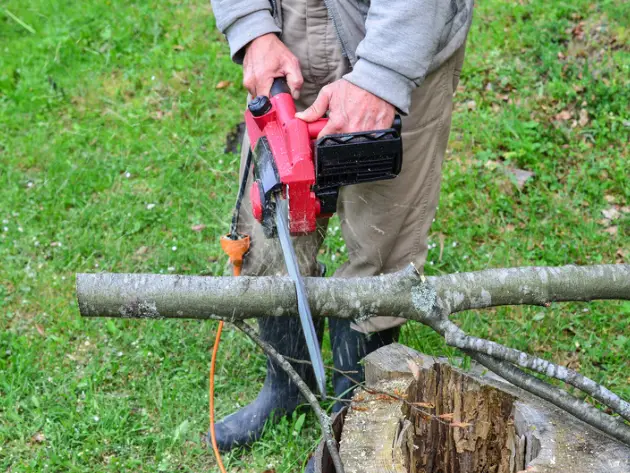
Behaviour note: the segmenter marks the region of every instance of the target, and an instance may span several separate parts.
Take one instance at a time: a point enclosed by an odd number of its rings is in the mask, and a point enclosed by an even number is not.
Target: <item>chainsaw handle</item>
[[[291,92],[285,77],[276,77],[273,82],[270,91],[270,97],[283,93],[287,93],[290,94]]]
[[[312,139],[316,139],[327,123],[329,118],[321,118],[313,122],[307,124],[310,138]],[[395,129],[400,135],[402,126],[402,121],[400,115],[396,114],[391,128]]]
[[[307,124],[310,139],[316,139],[324,128],[328,122],[328,118],[321,118],[313,122],[307,123]]]

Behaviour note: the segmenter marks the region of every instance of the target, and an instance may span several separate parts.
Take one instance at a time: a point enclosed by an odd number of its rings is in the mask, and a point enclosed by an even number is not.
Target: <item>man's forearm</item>
[[[422,83],[429,72],[435,57],[450,29],[455,27],[464,28],[464,39],[469,25],[452,25],[454,12],[450,1],[440,0],[409,0],[393,2],[389,0],[372,0],[367,18],[365,38],[360,42],[356,51],[357,60],[352,71],[343,78],[356,85],[391,103],[404,113],[409,111],[411,92]],[[465,7],[473,4],[460,0],[460,4]]]
[[[272,8],[269,0],[211,0],[212,7],[218,28],[226,37],[230,46],[231,55],[234,61],[241,64],[243,60],[245,46],[254,39],[269,33],[278,33],[282,32],[272,16]]]

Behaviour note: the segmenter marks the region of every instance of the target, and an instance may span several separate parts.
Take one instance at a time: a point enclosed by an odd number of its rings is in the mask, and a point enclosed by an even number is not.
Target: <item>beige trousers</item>
[[[411,112],[402,120],[403,164],[400,175],[392,180],[348,186],[341,189],[338,202],[338,213],[348,253],[348,261],[335,272],[335,277],[363,277],[398,271],[412,263],[420,270],[424,265],[428,251],[427,236],[438,205],[442,164],[450,131],[453,94],[457,86],[464,56],[464,46],[439,69],[432,73],[413,94]],[[339,79],[349,70],[349,65],[343,55],[323,0],[282,0],[283,41],[299,60],[305,81],[296,105],[300,111],[312,104],[321,88],[329,83]],[[239,231],[252,236],[252,244],[244,262],[243,275],[272,275],[285,274],[285,265],[278,240],[265,239],[260,224],[252,217],[249,203],[243,203]],[[321,220],[317,231],[311,235],[295,237],[294,242],[302,273],[311,276],[321,276],[316,257],[325,236],[328,222]],[[377,317],[351,326],[364,333],[374,332],[401,325],[405,320],[393,317]],[[241,168],[244,163],[249,145],[246,137],[242,147]]]

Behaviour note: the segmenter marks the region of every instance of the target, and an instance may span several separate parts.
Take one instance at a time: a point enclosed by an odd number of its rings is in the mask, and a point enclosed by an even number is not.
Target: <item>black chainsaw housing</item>
[[[339,188],[343,186],[395,178],[401,172],[403,151],[399,122],[397,127],[383,130],[324,136],[317,141],[315,147],[315,159],[316,181],[314,190],[321,203],[321,212],[325,214],[331,214],[336,212]]]

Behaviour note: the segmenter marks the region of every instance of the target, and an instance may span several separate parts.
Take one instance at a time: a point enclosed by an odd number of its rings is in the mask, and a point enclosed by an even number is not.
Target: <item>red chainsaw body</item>
[[[265,136],[271,152],[278,178],[282,186],[282,197],[289,200],[289,229],[291,234],[296,235],[311,233],[316,230],[317,219],[320,215],[320,203],[313,189],[315,182],[315,173],[313,139],[317,137],[327,120],[323,119],[309,124],[295,117],[296,109],[292,96],[288,93],[280,93],[269,98],[272,108],[261,116],[254,116],[249,109],[245,114],[246,127],[253,152],[256,148],[259,140]],[[263,204],[259,187],[259,182],[255,181],[250,192],[253,214],[257,220],[262,221],[263,215]]]

